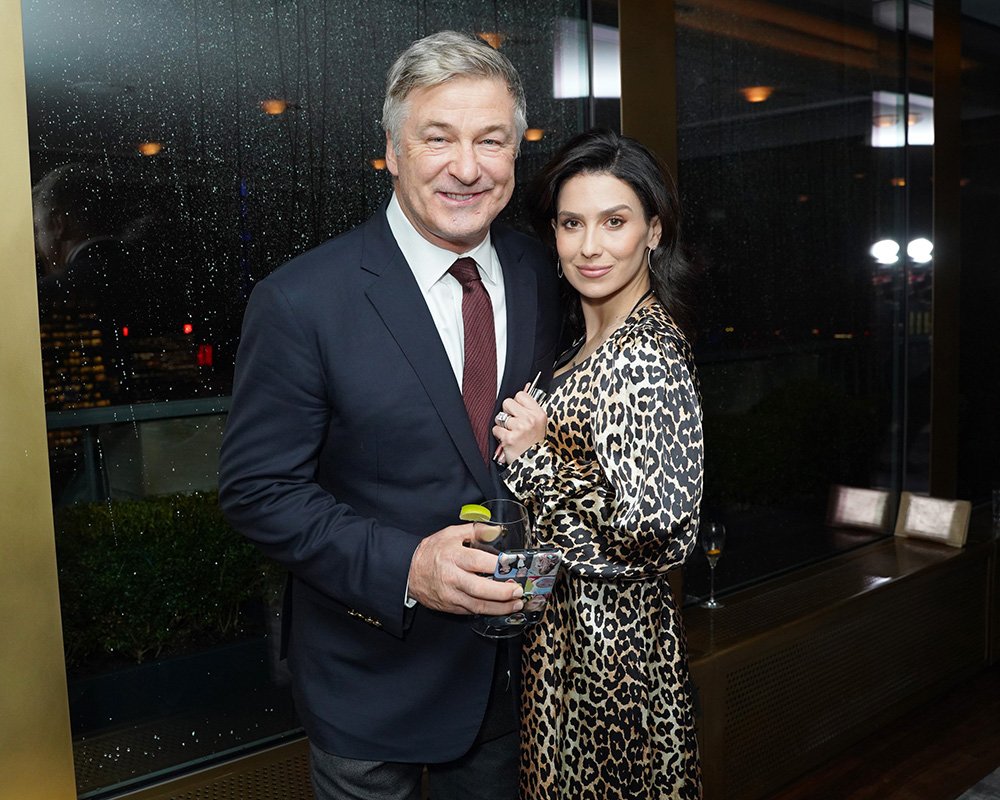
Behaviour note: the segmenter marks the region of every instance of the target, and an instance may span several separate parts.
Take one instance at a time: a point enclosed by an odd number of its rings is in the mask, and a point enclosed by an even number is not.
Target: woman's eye
[[[619,227],[623,225],[625,221],[622,219],[617,217],[613,217],[608,219],[608,225],[613,228]]]

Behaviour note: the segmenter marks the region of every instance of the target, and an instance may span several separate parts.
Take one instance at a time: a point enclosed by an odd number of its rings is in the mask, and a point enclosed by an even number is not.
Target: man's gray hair
[[[463,77],[495,79],[505,83],[514,101],[515,146],[518,146],[527,127],[525,94],[520,77],[513,65],[507,58],[485,42],[473,36],[453,31],[442,31],[415,41],[399,56],[388,72],[382,119],[383,128],[391,135],[394,149],[399,152],[402,128],[408,113],[407,97],[415,89],[437,86],[455,78]]]

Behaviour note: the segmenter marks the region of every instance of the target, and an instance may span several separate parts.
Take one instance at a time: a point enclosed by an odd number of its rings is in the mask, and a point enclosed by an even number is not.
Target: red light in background
[[[186,335],[190,335],[193,331],[193,324],[189,323],[184,323],[182,327],[182,332]]]
[[[129,327],[124,325],[121,329],[121,333],[123,337],[128,337],[129,335]]]
[[[197,357],[197,364],[200,366],[211,366],[213,363],[213,345],[209,344],[201,344],[198,346]]]

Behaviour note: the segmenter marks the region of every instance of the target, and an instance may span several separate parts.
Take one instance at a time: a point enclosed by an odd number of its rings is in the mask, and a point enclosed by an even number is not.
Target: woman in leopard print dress
[[[545,412],[525,391],[503,403],[507,418],[494,429],[509,464],[504,481],[533,511],[535,543],[563,550],[565,568],[541,621],[524,633],[521,795],[525,800],[674,798],[687,800],[701,797],[701,783],[682,621],[665,574],[683,563],[695,544],[702,485],[703,450],[700,405],[689,344],[677,321],[687,319],[680,297],[687,266],[677,252],[678,218],[676,194],[666,170],[642,144],[610,132],[590,132],[568,143],[543,171],[532,188],[537,221],[555,242],[569,297],[569,321],[581,320],[584,336],[557,367]]]

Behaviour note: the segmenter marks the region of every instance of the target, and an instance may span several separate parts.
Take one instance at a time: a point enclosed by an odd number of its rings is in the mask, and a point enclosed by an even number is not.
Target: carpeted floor
[[[998,800],[1000,797],[1000,767],[985,778],[960,796],[957,800]]]

